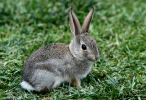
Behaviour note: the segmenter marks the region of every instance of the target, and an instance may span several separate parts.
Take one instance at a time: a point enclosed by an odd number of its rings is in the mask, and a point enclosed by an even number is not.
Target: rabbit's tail
[[[36,89],[35,88],[27,82],[26,81],[22,81],[20,84],[24,89],[32,91]]]

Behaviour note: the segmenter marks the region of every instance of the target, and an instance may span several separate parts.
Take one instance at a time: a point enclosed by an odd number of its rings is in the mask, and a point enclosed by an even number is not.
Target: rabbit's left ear
[[[94,11],[94,7],[92,7],[92,8],[85,19],[83,24],[81,33],[89,32],[89,28],[93,15]]]
[[[70,10],[70,28],[73,34],[73,36],[75,36],[81,33],[81,27],[77,17],[76,16],[71,7]]]

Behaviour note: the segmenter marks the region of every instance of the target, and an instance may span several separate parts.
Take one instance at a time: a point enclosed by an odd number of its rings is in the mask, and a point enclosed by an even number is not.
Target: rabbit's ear
[[[89,27],[93,16],[94,8],[93,6],[92,8],[85,19],[83,24],[81,33],[89,32]]]
[[[74,36],[75,36],[81,33],[81,27],[77,17],[76,16],[71,7],[70,9],[70,28]]]

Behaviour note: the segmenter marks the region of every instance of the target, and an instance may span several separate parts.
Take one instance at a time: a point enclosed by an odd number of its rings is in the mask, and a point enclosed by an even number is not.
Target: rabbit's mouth
[[[92,54],[88,55],[87,58],[88,60],[93,62],[97,61],[99,57]]]

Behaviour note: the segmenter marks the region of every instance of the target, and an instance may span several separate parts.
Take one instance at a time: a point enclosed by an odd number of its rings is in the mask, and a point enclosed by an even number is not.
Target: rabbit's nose
[[[95,62],[93,61],[96,61],[95,56],[93,54],[89,54],[91,55],[88,55],[87,59],[88,57],[88,60]]]

